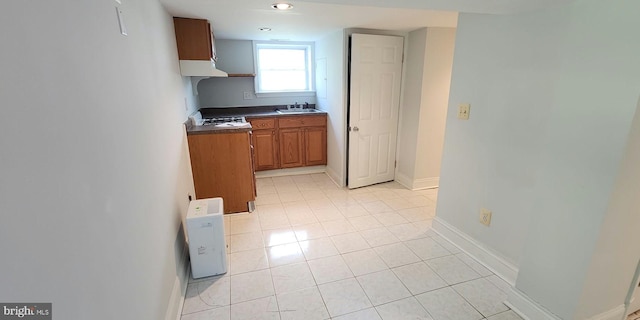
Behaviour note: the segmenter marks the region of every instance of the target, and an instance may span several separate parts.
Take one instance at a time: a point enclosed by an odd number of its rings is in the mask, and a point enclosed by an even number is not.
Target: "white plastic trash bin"
[[[227,261],[225,237],[224,235],[223,202],[223,198],[209,198],[191,201],[186,218],[187,232],[192,274],[193,278],[199,278],[222,274],[227,272]]]

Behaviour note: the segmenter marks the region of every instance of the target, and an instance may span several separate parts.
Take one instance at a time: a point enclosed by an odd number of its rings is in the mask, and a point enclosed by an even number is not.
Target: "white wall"
[[[605,312],[616,306],[625,300],[630,284],[637,288],[637,281],[632,280],[636,267],[640,260],[640,233],[638,229],[640,225],[640,200],[638,193],[640,186],[640,100],[635,113],[624,156],[614,187],[614,191],[606,213],[598,239],[594,254],[591,260],[578,309],[577,319],[585,318],[591,315]],[[636,294],[636,299],[640,299],[640,295]]]
[[[312,94],[307,94],[303,96],[271,97],[256,97],[255,92],[254,77],[220,78],[213,77],[208,79],[201,80],[198,84],[198,91],[200,107],[226,107],[249,106],[278,105],[284,105],[293,104],[297,102],[301,104],[307,102],[312,104],[316,104],[316,97]],[[254,73],[253,45],[251,40],[238,40],[216,39],[216,46],[217,58],[216,67],[228,73]],[[249,92],[254,99],[244,99],[244,92]]]
[[[442,154],[452,68],[455,37],[455,28],[422,28],[409,33],[407,50],[405,62],[406,67],[403,102],[400,112],[398,151],[397,181],[412,189],[438,186]]]
[[[578,303],[588,271],[607,209],[639,94],[640,80],[640,43],[636,40],[640,22],[634,15],[640,10],[639,2],[582,0],[546,11],[504,16],[494,15],[460,14],[459,20],[437,212],[437,216],[520,268],[515,288],[563,319],[572,319],[586,311]],[[464,102],[472,104],[470,121],[456,120],[456,105]],[[493,210],[492,226],[488,228],[477,222],[479,210],[483,207]],[[616,307],[599,305],[590,310]]]
[[[3,4],[5,15],[0,21],[0,35],[3,45],[0,55],[0,193],[0,251],[2,255],[0,301],[52,302],[54,319],[164,319],[166,310],[176,309],[169,297],[185,285],[179,281],[184,266],[181,260],[184,241],[181,224],[187,205],[187,194],[193,192],[182,122],[186,120],[183,88],[188,87],[180,76],[171,18],[156,0],[123,1],[124,16],[129,35],[124,37],[119,32],[114,1],[12,1]]]
[[[425,63],[425,53],[427,38],[427,27],[410,32],[408,35],[405,56],[405,61],[406,71],[404,75],[405,85],[403,88],[403,102],[399,111],[397,160],[396,179],[410,188],[412,188],[415,175],[416,165],[416,158],[418,146],[418,132],[420,124],[420,114],[422,106],[423,94],[423,82]]]
[[[327,172],[334,181],[344,186],[346,177],[346,107],[344,99],[346,88],[345,75],[346,71],[344,56],[345,48],[343,31],[339,30],[317,40],[315,45],[316,67],[317,100],[317,108],[328,112],[327,144]]]
[[[455,28],[428,28],[426,36],[426,48],[424,58],[424,70],[422,82],[422,93],[423,99],[419,118],[420,124],[417,131],[418,139],[414,180],[418,186],[437,186],[440,173],[448,104],[455,42]]]

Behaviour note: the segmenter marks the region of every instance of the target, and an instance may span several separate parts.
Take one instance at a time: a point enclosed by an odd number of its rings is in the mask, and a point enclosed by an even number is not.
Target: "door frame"
[[[349,133],[348,128],[349,126],[351,78],[351,35],[355,33],[362,34],[388,36],[396,36],[403,37],[403,54],[406,58],[408,47],[408,32],[403,32],[384,30],[380,30],[356,28],[344,29],[344,61],[343,65],[344,69],[344,78],[345,84],[343,94],[343,102],[345,107],[343,109],[343,130],[344,134],[343,165],[343,169],[344,175],[342,183],[343,186],[348,186],[349,166]],[[402,114],[400,111],[404,103],[404,94],[406,70],[406,65],[403,58],[401,81],[400,86],[400,96],[398,112],[398,126],[402,121]],[[395,161],[398,162],[398,155],[399,135],[396,136],[396,154]],[[397,165],[394,169],[394,176],[397,176]]]

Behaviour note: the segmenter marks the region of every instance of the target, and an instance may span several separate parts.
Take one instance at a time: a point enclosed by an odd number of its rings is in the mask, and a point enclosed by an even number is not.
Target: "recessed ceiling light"
[[[270,6],[274,9],[281,10],[288,10],[293,8],[293,5],[289,3],[275,3]]]
[[[272,31],[272,29],[268,27],[262,27],[258,29],[261,31],[266,31],[264,32]]]

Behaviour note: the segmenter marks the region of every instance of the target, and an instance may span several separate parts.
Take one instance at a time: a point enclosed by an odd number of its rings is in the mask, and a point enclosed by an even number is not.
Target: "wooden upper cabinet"
[[[181,60],[216,60],[215,49],[215,39],[210,24],[207,20],[174,17],[174,25],[179,58]]]

